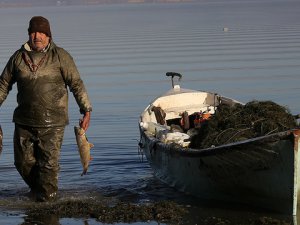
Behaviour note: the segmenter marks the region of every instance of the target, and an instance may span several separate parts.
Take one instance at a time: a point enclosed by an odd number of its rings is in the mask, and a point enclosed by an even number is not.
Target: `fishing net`
[[[234,107],[222,104],[218,107],[215,114],[204,124],[201,127],[191,139],[191,148],[206,148],[239,141],[287,130],[297,126],[297,121],[287,108],[279,105],[271,101],[251,101],[245,105],[237,104]]]

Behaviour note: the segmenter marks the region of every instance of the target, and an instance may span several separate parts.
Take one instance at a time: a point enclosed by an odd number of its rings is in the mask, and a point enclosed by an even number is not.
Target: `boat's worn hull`
[[[141,141],[144,152],[154,172],[155,176],[170,185],[184,192],[203,198],[229,201],[243,203],[276,211],[288,214],[296,215],[299,175],[299,170],[298,166],[299,156],[299,143],[298,130],[288,131],[253,139],[239,143],[202,150],[184,149],[172,144],[165,144],[152,137],[149,136],[141,129]]]

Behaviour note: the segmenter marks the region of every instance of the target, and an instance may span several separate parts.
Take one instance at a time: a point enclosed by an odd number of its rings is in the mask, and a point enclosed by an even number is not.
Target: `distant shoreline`
[[[49,6],[62,6],[83,5],[94,5],[115,4],[133,4],[154,3],[182,3],[193,2],[197,2],[199,1],[191,0],[86,0],[84,1],[76,1],[72,2],[62,1],[50,2],[52,1],[42,3],[40,2],[33,3],[29,2],[16,2],[12,3],[4,2],[0,2],[0,8],[17,8],[28,7]]]

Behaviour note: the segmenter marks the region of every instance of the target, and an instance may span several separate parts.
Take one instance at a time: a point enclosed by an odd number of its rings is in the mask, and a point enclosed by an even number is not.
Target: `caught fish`
[[[77,144],[79,153],[80,155],[81,162],[83,167],[83,171],[81,175],[82,176],[87,173],[88,168],[90,160],[91,160],[90,151],[91,148],[95,146],[91,143],[89,143],[84,130],[80,127],[74,126],[74,130]]]
[[[1,154],[3,146],[3,132],[0,124],[0,154]]]

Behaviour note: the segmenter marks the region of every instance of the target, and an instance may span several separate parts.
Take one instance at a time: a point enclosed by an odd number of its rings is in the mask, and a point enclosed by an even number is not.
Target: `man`
[[[92,109],[85,87],[74,62],[69,53],[62,48],[56,46],[52,39],[49,21],[45,18],[41,16],[36,16],[31,18],[28,30],[29,40],[18,50],[11,56],[0,77],[0,106],[6,98],[14,83],[17,83],[17,106],[14,112],[13,121],[15,123],[14,142],[14,155],[15,165],[18,171],[31,190],[31,192],[37,201],[47,201],[55,199],[58,188],[59,156],[63,138],[65,126],[68,124],[68,87],[73,94],[83,116],[80,125],[84,130],[88,129],[90,121],[90,113]]]

